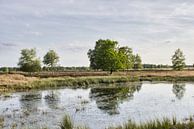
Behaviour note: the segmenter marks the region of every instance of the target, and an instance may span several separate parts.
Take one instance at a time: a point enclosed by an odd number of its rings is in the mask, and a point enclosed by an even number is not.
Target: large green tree
[[[59,58],[59,57],[57,53],[53,50],[49,50],[44,57],[43,62],[44,64],[50,67],[52,67],[56,66],[57,62],[58,64]]]
[[[92,51],[91,48],[88,52],[88,56],[90,60],[90,67],[94,69],[98,69],[107,70],[111,71],[111,72],[116,70],[122,67],[120,61],[117,47],[118,43],[117,41],[113,41],[108,39],[107,40],[103,40],[101,39],[97,41],[96,40],[96,44],[94,49]]]
[[[139,68],[142,66],[141,61],[141,59],[139,55],[136,57],[133,53],[132,49],[126,46],[124,47],[118,47],[118,42],[116,41],[108,40],[110,39],[104,40],[101,39],[97,41],[94,49],[92,50],[91,48],[88,52],[88,56],[90,60],[90,67],[94,69],[99,69],[113,71],[120,69],[130,69],[134,68],[135,63],[137,62],[137,67]]]
[[[22,49],[21,52],[21,58],[20,56],[18,65],[22,71],[29,72],[36,72],[41,70],[41,66],[40,59],[37,58],[36,54],[36,50],[34,49]]]
[[[182,70],[185,66],[186,65],[185,62],[185,57],[183,53],[180,49],[177,49],[171,59],[172,61],[174,71],[175,70]]]

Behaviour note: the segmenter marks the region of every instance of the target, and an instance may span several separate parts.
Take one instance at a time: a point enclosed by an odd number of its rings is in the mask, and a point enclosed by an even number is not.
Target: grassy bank
[[[107,84],[114,83],[127,82],[138,81],[138,79],[137,77],[119,76],[101,76],[99,77],[79,77],[75,78],[71,77],[66,77],[48,78],[43,78],[39,79],[39,78],[32,80],[34,81],[29,81],[21,83],[8,83],[5,85],[0,85],[1,92],[2,91],[18,91],[36,89],[54,88],[65,86],[65,87],[78,88],[87,88],[89,85],[94,84],[106,83]]]
[[[27,77],[23,75],[13,74],[7,74],[5,75],[0,75],[0,92],[9,91],[19,91],[35,89],[41,89],[62,87],[79,88],[86,88],[90,86],[92,85],[90,84],[98,84],[103,83],[107,84],[124,82],[143,81],[169,81],[173,82],[182,81],[194,81],[194,76],[154,76],[148,75],[150,76],[145,76],[125,75],[97,76],[93,76],[67,77],[53,77],[45,78],[31,77]]]

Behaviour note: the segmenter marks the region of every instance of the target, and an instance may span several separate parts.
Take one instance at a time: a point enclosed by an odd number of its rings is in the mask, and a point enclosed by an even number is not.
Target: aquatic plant
[[[193,121],[183,122],[178,122],[175,117],[172,120],[165,118],[162,120],[157,120],[159,119],[151,121],[150,121],[146,123],[142,123],[138,124],[134,122],[130,121],[123,125],[116,127],[110,127],[107,129],[193,129],[194,127],[194,123]]]
[[[65,115],[60,125],[60,129],[90,129],[84,126],[78,126],[74,125],[73,121],[71,119],[68,115]]]
[[[60,129],[73,129],[74,126],[72,121],[70,117],[67,115],[66,114],[62,121],[60,125]]]

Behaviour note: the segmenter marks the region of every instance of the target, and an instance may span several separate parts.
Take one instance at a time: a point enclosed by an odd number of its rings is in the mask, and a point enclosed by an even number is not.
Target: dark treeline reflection
[[[22,95],[21,94],[20,102],[22,109],[30,111],[38,110],[37,109],[39,105],[40,103],[41,105],[42,93],[38,92],[28,92],[30,93],[26,93]]]
[[[141,89],[142,83],[132,83],[130,84],[123,84],[120,86],[113,86],[105,88],[92,88],[90,94],[90,98],[93,100],[95,100],[98,108],[106,112],[111,115],[118,114],[119,114],[119,112],[118,108],[119,104],[130,99],[133,99],[133,94]]]
[[[184,94],[186,90],[185,85],[186,87],[185,83],[174,83],[173,86],[173,90],[172,90],[176,97],[176,98],[180,100],[181,99],[184,97]]]

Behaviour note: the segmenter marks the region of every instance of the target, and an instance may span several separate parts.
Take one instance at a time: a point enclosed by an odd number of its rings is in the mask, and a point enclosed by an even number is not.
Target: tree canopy
[[[21,58],[20,56],[18,65],[22,71],[29,72],[36,72],[41,70],[41,66],[40,59],[39,60],[36,56],[36,50],[34,49],[22,49],[21,52]]]
[[[50,67],[53,67],[57,65],[55,64],[57,64],[59,60],[59,56],[57,54],[54,50],[49,50],[44,57],[43,62],[44,64]]]
[[[89,49],[88,54],[88,56],[90,60],[90,67],[93,69],[100,69],[104,70],[111,71],[111,72],[119,69],[132,69],[134,66],[134,57],[132,49],[126,46],[124,47],[118,47],[118,42],[116,41],[108,40],[110,39],[105,40],[99,39],[101,40],[96,41],[96,44],[93,50],[91,49]],[[140,55],[138,59],[140,59],[141,60]],[[137,63],[141,63],[141,61],[140,61]],[[138,68],[140,68],[139,66]]]
[[[185,66],[186,65],[185,62],[185,57],[183,53],[180,49],[177,49],[171,59],[172,59],[173,69],[176,70],[182,70]]]

